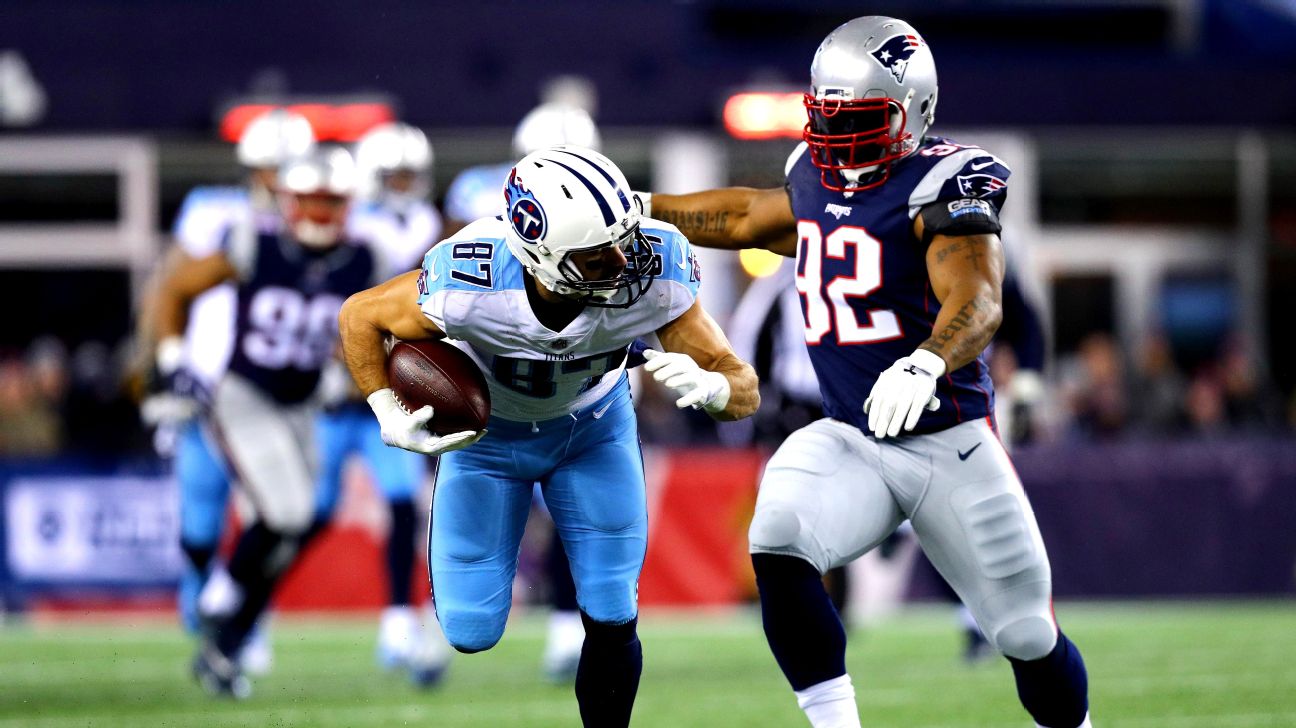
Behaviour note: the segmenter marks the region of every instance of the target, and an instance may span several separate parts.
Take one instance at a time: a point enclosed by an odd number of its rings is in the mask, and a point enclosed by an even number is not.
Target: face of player
[[[348,197],[323,193],[297,194],[289,196],[285,215],[296,239],[305,246],[313,248],[324,248],[333,246],[340,242],[344,230],[349,202]]]
[[[418,181],[418,174],[411,170],[403,170],[397,170],[385,176],[384,181],[385,187],[392,192],[400,194],[408,194],[412,193]]]
[[[616,245],[609,245],[595,250],[572,253],[568,258],[585,281],[603,281],[615,279],[625,271],[628,263],[626,255],[622,248]]]

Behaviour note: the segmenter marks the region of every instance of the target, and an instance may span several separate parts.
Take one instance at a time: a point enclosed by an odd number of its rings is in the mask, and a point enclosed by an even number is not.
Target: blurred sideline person
[[[145,420],[157,426],[158,448],[174,455],[174,468],[179,487],[181,545],[186,561],[177,598],[184,628],[196,634],[199,626],[199,596],[214,568],[217,550],[226,521],[230,477],[222,456],[211,442],[207,419],[210,394],[226,369],[232,346],[236,296],[234,284],[223,284],[199,295],[191,306],[183,338],[167,343],[159,358],[171,371],[169,391],[153,391],[141,406]],[[309,122],[300,115],[280,108],[266,113],[250,122],[237,143],[237,161],[249,171],[246,187],[197,187],[186,196],[174,226],[175,245],[169,254],[168,268],[216,254],[232,228],[251,224],[262,230],[278,229],[281,219],[274,197],[274,178],[283,161],[309,152],[316,142]],[[262,674],[270,669],[271,651],[260,629],[255,640],[249,643],[240,657],[247,670]]]
[[[237,285],[234,343],[228,369],[218,382],[212,395],[211,420],[216,439],[251,504],[254,515],[240,538],[227,568],[236,609],[214,619],[194,660],[193,673],[207,693],[242,698],[250,694],[250,685],[235,658],[285,570],[294,561],[315,512],[318,471],[314,425],[317,407],[312,400],[323,367],[337,349],[337,314],[345,297],[374,284],[385,271],[369,248],[345,240],[345,220],[356,183],[354,161],[344,149],[319,149],[281,165],[275,190],[284,224],[272,232],[241,224],[231,229],[218,253],[184,262],[168,274],[155,301],[152,321],[161,372],[175,372],[174,363],[165,360],[184,328],[190,303],[200,294],[229,281]]]
[[[568,554],[586,634],[574,687],[584,726],[614,728],[628,726],[643,664],[637,629],[638,580],[646,550],[647,512],[644,472],[625,366],[628,347],[636,338],[655,331],[664,351],[646,351],[647,369],[675,393],[677,407],[696,407],[724,420],[749,416],[760,403],[754,371],[734,355],[722,333],[696,299],[701,274],[686,239],[673,227],[642,217],[632,205],[626,178],[611,161],[587,147],[563,146],[530,154],[517,163],[504,188],[504,215],[480,219],[428,253],[421,269],[349,298],[340,317],[345,358],[390,444],[439,456],[429,548],[436,612],[449,642],[467,654],[493,648],[505,630],[521,539],[538,481]],[[479,365],[491,385],[492,412],[487,429],[435,436],[425,426],[437,414],[428,406],[409,414],[396,400],[385,374],[385,341],[389,336],[405,340],[449,337]]]
[[[574,679],[584,633],[577,607],[575,588],[560,537],[555,529],[551,534],[544,564],[549,587],[548,598],[552,608],[542,663],[542,672],[549,681],[562,682]],[[512,142],[514,154],[519,158],[543,149],[566,144],[599,150],[601,141],[597,127],[587,111],[570,103],[551,102],[539,105],[525,115],[516,128]],[[447,190],[445,209],[448,221],[447,238],[473,220],[500,215],[500,194],[513,167],[513,161],[472,167],[458,174]],[[543,499],[537,492],[537,500],[543,509]]]
[[[806,342],[821,386],[826,417],[793,434],[771,459],[763,479],[749,535],[767,640],[804,713],[815,728],[857,728],[861,723],[845,661],[846,635],[820,580],[821,574],[876,547],[907,517],[926,554],[973,612],[986,637],[1011,663],[1021,703],[1040,727],[1089,727],[1087,674],[1079,651],[1059,629],[1052,610],[1050,565],[1029,502],[994,429],[992,390],[983,353],[1000,322],[1003,261],[998,217],[1011,171],[997,158],[982,149],[927,135],[937,104],[936,71],[930,48],[911,25],[896,19],[869,15],[844,23],[825,38],[813,58],[804,140],[786,161],[786,187],[766,190],[732,188],[692,194],[641,197],[644,213],[675,221],[700,245],[727,248],[761,247],[797,259],[796,289],[802,294]],[[719,228],[698,229],[698,219],[723,221]]]

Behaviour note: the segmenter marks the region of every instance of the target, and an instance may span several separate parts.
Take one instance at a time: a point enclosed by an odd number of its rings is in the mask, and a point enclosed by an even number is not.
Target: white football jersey
[[[427,253],[418,282],[420,306],[426,316],[477,363],[489,382],[493,416],[514,421],[540,421],[563,416],[596,402],[614,387],[624,371],[627,347],[634,339],[654,332],[679,317],[694,304],[700,283],[700,270],[686,238],[671,224],[645,218],[640,229],[653,246],[658,274],[643,297],[627,308],[587,307],[559,333],[546,328],[535,317],[524,286],[525,269],[505,245],[505,223],[496,217],[478,220]]]
[[[430,204],[421,200],[403,202],[382,198],[360,204],[354,208],[347,222],[348,237],[373,245],[390,270],[384,271],[386,279],[417,268],[424,254],[440,239],[443,227],[440,213]]]

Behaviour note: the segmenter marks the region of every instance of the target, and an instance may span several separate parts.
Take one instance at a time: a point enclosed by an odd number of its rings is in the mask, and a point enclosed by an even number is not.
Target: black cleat
[[[236,662],[223,655],[211,642],[204,642],[192,663],[192,670],[194,677],[208,694],[217,697],[241,700],[251,696],[251,684]]]

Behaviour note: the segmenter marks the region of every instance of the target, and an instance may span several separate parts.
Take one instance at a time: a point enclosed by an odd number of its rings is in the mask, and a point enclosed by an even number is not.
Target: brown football
[[[435,412],[427,427],[436,434],[443,435],[468,430],[479,430],[486,427],[491,408],[488,384],[482,372],[467,354],[454,346],[439,340],[397,342],[390,353],[387,362],[388,379],[398,401],[411,412],[430,405]]]

